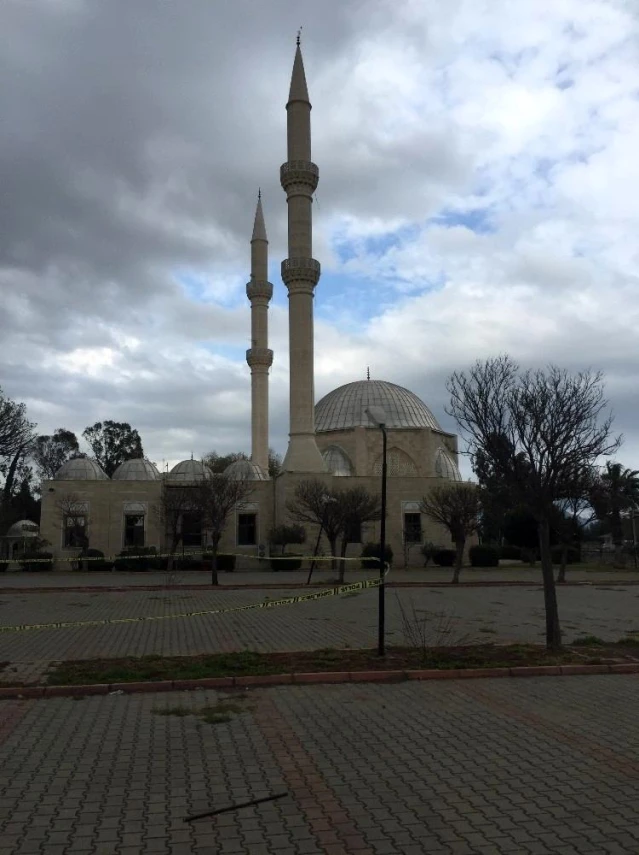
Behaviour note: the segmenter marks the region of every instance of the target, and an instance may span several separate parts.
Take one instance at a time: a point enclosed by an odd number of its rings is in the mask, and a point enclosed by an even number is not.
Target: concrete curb
[[[119,693],[125,694],[210,689],[253,688],[286,685],[327,684],[331,683],[396,682],[411,680],[429,680],[588,675],[615,674],[639,674],[639,662],[604,665],[523,666],[508,668],[442,669],[336,672],[317,672],[194,679],[67,686],[44,686],[0,687],[0,700],[37,699],[56,697],[81,697]]]
[[[99,593],[195,591],[206,591],[217,592],[221,591],[290,590],[306,589],[310,590],[335,587],[335,583],[323,582],[313,583],[309,586],[304,583],[286,583],[267,582],[256,584],[222,584],[216,587],[209,584],[196,584],[171,586],[161,585],[99,586],[18,587],[4,587],[0,584],[0,592],[4,595],[14,594],[71,593]],[[503,587],[542,587],[544,583],[536,578],[529,581],[515,580],[509,581],[505,580],[461,581],[457,584],[441,581],[414,581],[400,582],[386,581],[386,588],[450,588]],[[558,584],[560,588],[570,587],[625,586],[639,586],[639,580],[607,580],[597,579],[590,581],[570,581]]]

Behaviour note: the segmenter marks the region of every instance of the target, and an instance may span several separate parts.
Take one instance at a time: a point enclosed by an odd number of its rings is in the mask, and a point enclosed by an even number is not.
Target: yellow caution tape
[[[0,632],[16,632],[34,630],[44,630],[120,624],[196,617],[271,608],[327,598],[364,589],[378,587],[382,580],[378,578],[334,587],[323,591],[275,600],[267,600],[259,603],[242,606],[218,609],[178,613],[169,615],[147,616],[128,618],[120,618],[75,622],[59,622],[43,624],[27,624],[7,626],[0,626]]]

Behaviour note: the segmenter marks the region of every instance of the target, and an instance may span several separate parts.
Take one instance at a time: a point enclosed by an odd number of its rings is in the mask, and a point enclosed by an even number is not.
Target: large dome
[[[160,474],[155,465],[150,461],[143,458],[128,459],[119,465],[113,474],[112,480],[132,480],[137,481],[160,480]]]
[[[258,464],[246,459],[240,458],[227,466],[224,471],[224,475],[234,480],[247,481],[260,481],[267,480],[267,477]]]
[[[109,480],[108,476],[96,461],[87,457],[85,458],[76,458],[66,461],[55,474],[55,480]]]
[[[386,427],[391,429],[414,428],[426,428],[441,430],[434,416],[426,405],[415,394],[400,386],[386,381],[364,380],[344,385],[330,392],[315,405],[315,423],[317,432],[340,430],[362,426],[372,428],[372,424],[365,410],[370,406],[375,406],[383,409],[387,417]]]

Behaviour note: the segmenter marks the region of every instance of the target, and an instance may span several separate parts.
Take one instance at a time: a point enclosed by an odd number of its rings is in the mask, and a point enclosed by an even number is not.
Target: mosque
[[[251,480],[251,494],[229,522],[220,550],[249,556],[268,551],[268,530],[288,520],[286,506],[299,482],[314,477],[337,489],[344,482],[379,493],[382,464],[382,430],[369,418],[369,408],[383,411],[387,440],[387,538],[399,567],[409,554],[411,563],[420,564],[419,545],[425,541],[449,547],[451,538],[442,528],[420,514],[419,501],[440,480],[460,481],[457,436],[443,431],[430,409],[411,391],[389,382],[368,379],[349,383],[332,391],[315,404],[313,302],[321,268],[312,253],[312,201],[319,178],[318,166],[311,160],[311,110],[300,44],[298,38],[287,106],[287,160],[280,168],[280,179],[288,204],[288,256],[281,264],[281,276],[289,296],[290,420],[289,442],[280,475],[270,479],[268,471],[269,427],[269,372],[274,355],[268,346],[268,310],[274,287],[268,280],[268,243],[261,201],[258,197],[251,243],[251,273],[246,289],[251,309],[251,345],[246,356],[251,375],[251,458],[230,464],[227,475]],[[78,553],[78,526],[83,540],[111,557],[124,548],[150,546],[165,550],[167,538],[159,514],[163,492],[176,485],[187,486],[209,476],[209,469],[199,460],[183,460],[165,475],[146,459],[126,460],[109,478],[93,459],[73,459],[63,465],[53,480],[43,482],[40,536],[48,541],[56,559],[69,558]],[[208,535],[197,522],[182,519],[182,545],[194,549],[205,547]],[[361,542],[379,541],[379,522],[362,526]],[[73,526],[65,509],[72,497],[75,504]],[[351,545],[352,554],[359,554],[360,543]],[[308,532],[308,543],[314,541],[314,532]]]

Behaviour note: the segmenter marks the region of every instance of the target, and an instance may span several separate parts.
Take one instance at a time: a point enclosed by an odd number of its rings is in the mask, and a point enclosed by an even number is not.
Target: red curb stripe
[[[110,684],[93,684],[66,686],[30,686],[0,687],[0,700],[101,695],[117,692],[129,693],[179,691],[198,689],[227,689],[235,687],[263,687],[294,684],[361,682],[395,682],[403,680],[430,680],[496,678],[536,676],[561,676],[615,674],[638,674],[639,662],[607,665],[523,666],[508,668],[445,669],[426,669],[348,672],[315,672],[176,680],[172,681],[126,682]]]

